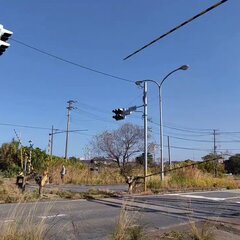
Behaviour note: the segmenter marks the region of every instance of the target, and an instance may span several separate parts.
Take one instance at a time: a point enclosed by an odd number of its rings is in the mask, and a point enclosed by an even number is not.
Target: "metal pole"
[[[144,91],[143,95],[144,109],[144,190],[146,193],[147,187],[147,159],[148,155],[147,142],[147,82],[144,82]]]
[[[161,181],[165,180],[164,179],[164,169],[163,152],[163,125],[162,108],[162,90],[161,86],[163,85],[160,85],[159,88],[159,97],[160,113],[160,153],[161,169]]]

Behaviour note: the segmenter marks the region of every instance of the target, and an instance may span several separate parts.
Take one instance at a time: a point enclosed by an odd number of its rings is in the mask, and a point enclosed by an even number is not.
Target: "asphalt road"
[[[221,222],[226,222],[240,225],[240,190],[229,190],[227,191],[205,192],[183,193],[173,194],[126,197],[118,198],[111,198],[95,200],[67,200],[51,202],[46,202],[30,203],[18,205],[14,204],[4,204],[0,205],[0,224],[9,224],[21,219],[29,224],[29,215],[31,219],[31,223],[42,221],[46,223],[48,231],[47,233],[48,239],[109,239],[115,228],[123,205],[130,217],[135,219],[136,223],[141,225],[150,230],[165,229],[187,223],[191,220],[198,221],[206,219],[216,219]]]

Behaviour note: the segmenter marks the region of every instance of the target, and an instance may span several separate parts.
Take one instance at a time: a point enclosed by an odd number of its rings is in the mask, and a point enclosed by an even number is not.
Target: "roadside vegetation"
[[[240,188],[240,181],[235,180],[232,176],[225,176],[223,175],[219,177],[214,177],[212,174],[204,172],[197,168],[184,168],[177,170],[173,171],[165,177],[165,181],[162,183],[160,180],[160,176],[153,176],[149,178],[148,183],[148,188],[155,192],[164,191],[168,191],[203,190],[208,190],[225,188],[228,189],[233,189]]]
[[[63,184],[60,175],[62,164],[66,167],[67,172],[64,178],[64,184],[96,185],[121,184],[126,184],[127,179],[140,179],[141,181],[135,182],[133,192],[141,192],[143,189],[143,167],[144,163],[143,146],[143,129],[138,126],[130,124],[125,124],[118,129],[113,131],[106,131],[94,137],[89,147],[91,151],[96,157],[86,162],[71,156],[68,160],[55,156],[50,157],[47,153],[39,148],[21,146],[14,138],[10,143],[5,143],[0,146],[0,202],[9,202],[34,201],[40,198],[36,190],[31,192],[27,191],[23,193],[15,184],[17,175],[23,171],[24,164],[28,163],[31,155],[30,168],[30,172],[26,177],[27,182],[35,183],[35,175],[41,175],[45,172],[49,178],[49,183],[54,185],[56,189],[47,192],[43,191],[45,196],[56,198],[86,198],[85,194],[77,194],[69,192],[64,193],[58,190],[57,186]],[[227,160],[222,159],[220,155],[216,155],[211,153],[202,157],[202,162],[197,162],[192,160],[188,160],[180,162],[174,162],[171,166],[165,165],[165,182],[160,182],[160,166],[154,160],[154,151],[156,144],[150,142],[148,157],[148,170],[147,185],[149,192],[177,191],[194,190],[218,189],[223,188],[232,189],[240,187],[240,179],[236,176],[240,175],[240,154],[233,155]]]

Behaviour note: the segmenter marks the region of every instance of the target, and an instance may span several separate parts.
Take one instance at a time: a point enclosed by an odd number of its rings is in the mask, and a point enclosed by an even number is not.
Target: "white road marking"
[[[225,198],[218,198],[214,197],[216,198],[212,197],[208,197],[196,195],[179,195],[182,197],[194,198],[203,199],[211,200],[216,201],[223,201],[227,199]]]
[[[168,195],[177,196],[190,198],[194,198],[203,199],[217,201],[223,201],[227,199],[228,198],[221,198],[207,197],[198,195],[194,195],[180,194],[174,193],[176,194],[165,194]]]
[[[37,217],[44,219],[51,218],[62,217],[67,215],[65,214],[56,214],[56,215],[43,216],[39,216]]]
[[[215,201],[221,201],[234,199],[238,199],[240,196],[233,197],[221,198],[213,197],[209,197],[198,195],[193,195],[182,193],[176,193],[172,194],[166,194],[164,195],[177,196],[191,198],[203,199]]]

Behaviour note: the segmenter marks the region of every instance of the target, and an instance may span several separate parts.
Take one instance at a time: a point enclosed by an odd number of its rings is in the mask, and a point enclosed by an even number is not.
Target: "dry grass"
[[[46,237],[47,229],[45,223],[45,219],[43,218],[35,218],[36,213],[38,206],[37,202],[36,204],[30,211],[27,205],[19,204],[18,204],[11,208],[8,215],[6,220],[1,222],[0,225],[1,230],[0,233],[0,240],[42,240],[47,239]],[[50,211],[51,207],[50,206],[46,207],[48,208],[42,209],[42,213],[43,215]]]
[[[127,212],[126,205],[124,204],[121,210],[119,218],[117,223],[116,226],[115,232],[113,234],[111,238],[113,240],[147,240],[147,234],[144,228],[136,223],[136,215],[137,213],[133,214],[131,211],[131,215],[128,211]]]
[[[52,195],[55,195],[61,198],[68,199],[94,199],[105,198],[114,197],[118,196],[114,193],[110,191],[106,191],[95,189],[85,192],[78,192],[64,191],[54,190],[50,191],[51,196]]]
[[[207,221],[203,223],[201,227],[197,227],[195,223],[193,222],[189,223],[191,224],[191,232],[189,234],[190,238],[194,240],[213,240],[215,239],[214,232],[215,227],[209,222]]]
[[[90,169],[84,166],[80,165],[81,166],[75,165],[68,165],[67,167],[66,165],[67,173],[65,176],[64,182],[66,183],[79,184],[91,185],[110,184],[116,184],[125,183],[125,181],[124,177],[120,175],[119,170],[118,168],[114,168],[108,167],[104,168],[100,168],[99,172],[90,171]],[[61,165],[50,168],[50,175],[51,173],[53,179],[53,183],[58,184],[62,183],[61,182],[60,175]]]
[[[18,189],[18,188],[14,182],[8,179],[1,179],[0,182],[0,203],[14,203],[18,202],[35,201],[39,198],[38,194],[36,191],[32,192],[26,192],[22,193],[22,190]]]
[[[240,183],[232,178],[226,177],[216,178],[209,174],[204,173],[200,170],[195,168],[184,168],[186,169],[177,170],[171,173],[170,175],[166,176],[164,183],[160,181],[160,176],[154,176],[149,178],[151,179],[148,179],[148,187],[154,191],[155,190],[177,190],[200,189],[205,189],[220,188],[235,189],[240,187]]]

